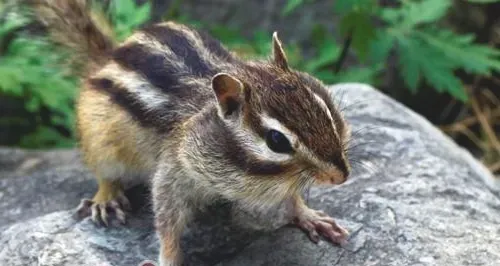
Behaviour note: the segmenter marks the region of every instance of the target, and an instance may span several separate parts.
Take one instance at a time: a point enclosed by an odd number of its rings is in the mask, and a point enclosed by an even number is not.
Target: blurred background
[[[364,82],[372,85],[425,117],[482,161],[495,174],[500,175],[500,0],[255,0],[251,1],[217,0],[212,1],[196,0],[95,0],[95,7],[105,11],[113,26],[115,34],[121,41],[142,25],[163,20],[176,20],[209,32],[245,58],[269,57],[272,31],[277,30],[288,54],[290,62],[295,68],[309,72],[328,84],[343,82]],[[69,148],[75,146],[74,111],[75,98],[78,94],[78,69],[65,60],[67,52],[49,43],[45,38],[43,27],[33,20],[21,1],[0,0],[0,145],[33,149]]]

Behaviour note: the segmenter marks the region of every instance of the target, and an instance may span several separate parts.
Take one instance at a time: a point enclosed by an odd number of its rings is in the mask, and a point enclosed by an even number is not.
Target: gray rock
[[[490,265],[500,265],[500,228],[500,187],[488,171],[467,152],[418,115],[368,86],[360,84],[340,84],[331,89],[336,90],[347,118],[353,126],[354,140],[352,156],[357,162],[352,178],[340,187],[314,187],[307,194],[310,207],[325,210],[351,231],[349,243],[342,248],[323,241],[316,245],[310,242],[305,234],[293,227],[283,226],[283,212],[264,214],[234,213],[230,205],[221,204],[214,206],[196,220],[184,234],[182,242],[188,265],[216,265],[220,266],[243,265]],[[79,221],[72,218],[73,210],[81,197],[91,195],[96,187],[91,176],[78,161],[77,151],[32,152],[4,149],[0,149],[0,226],[0,265],[137,265],[144,260],[156,260],[158,244],[152,225],[151,214],[147,205],[138,204],[126,227],[102,228],[95,226],[88,220]],[[265,230],[261,227],[248,228],[254,220],[270,222],[277,229]],[[148,192],[134,187],[128,194],[139,194],[138,200]]]

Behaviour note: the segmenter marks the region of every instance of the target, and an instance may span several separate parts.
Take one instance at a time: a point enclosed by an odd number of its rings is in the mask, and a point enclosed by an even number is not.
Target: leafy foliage
[[[25,34],[21,30],[31,22],[28,15],[22,9],[7,10],[7,5],[0,6],[3,20],[0,24],[0,47],[5,47],[0,53],[0,98],[17,100],[24,103],[24,109],[27,114],[23,116],[13,115],[3,116],[0,120],[0,126],[6,128],[27,127],[32,129],[22,136],[17,144],[22,147],[32,148],[55,147],[68,147],[74,145],[74,125],[75,121],[74,108],[75,98],[77,94],[77,78],[68,71],[63,59],[68,55],[63,50],[57,49],[43,37]],[[122,40],[131,34],[134,29],[149,19],[151,7],[149,3],[139,6],[132,0],[114,0],[107,11],[118,39]],[[29,121],[34,121],[35,125],[29,125]]]
[[[134,0],[115,0],[110,2],[110,7],[108,10],[108,15],[111,20],[116,36],[118,40],[123,40],[129,36],[136,28],[148,21],[151,17],[151,2],[147,2],[142,5],[138,5]]]
[[[420,82],[424,80],[439,92],[446,92],[463,101],[467,101],[467,96],[464,90],[461,80],[454,74],[456,70],[462,69],[472,74],[483,75],[489,75],[492,70],[500,71],[500,51],[487,46],[474,43],[474,36],[470,34],[460,35],[445,28],[439,28],[435,25],[447,12],[452,4],[451,0],[433,1],[429,0],[421,1],[401,1],[401,6],[397,8],[379,8],[379,17],[388,25],[379,34],[382,39],[390,40],[391,44],[384,45],[397,47],[402,76],[411,91],[416,91]]]
[[[24,108],[38,124],[34,132],[30,133],[22,138],[20,145],[26,147],[38,147],[46,145],[55,146],[66,146],[71,145],[71,136],[65,136],[50,126],[58,126],[69,129],[73,127],[74,116],[73,111],[73,101],[75,94],[75,78],[70,76],[58,65],[65,53],[54,53],[53,47],[41,39],[32,39],[25,36],[19,36],[9,42],[0,58],[1,62],[0,69],[0,95],[20,99],[24,102]],[[0,25],[0,42],[4,43],[8,35],[28,24],[29,20],[20,14],[10,13],[6,18],[6,22]],[[25,124],[25,118],[11,119],[4,118],[1,122],[3,126],[12,126]],[[44,111],[49,116],[49,122],[42,121],[42,115]]]
[[[452,5],[452,0],[398,0],[399,4],[394,7],[383,7],[374,0],[338,0],[333,3],[333,11],[341,16],[340,27],[341,36],[350,43],[351,47],[359,62],[368,65],[360,69],[354,68],[346,69],[347,73],[335,73],[330,69],[326,69],[322,66],[328,66],[337,60],[342,60],[336,40],[331,37],[325,37],[323,32],[320,43],[314,44],[318,51],[317,57],[312,59],[304,69],[315,74],[327,82],[342,80],[339,76],[353,77],[347,80],[362,82],[370,81],[375,82],[390,54],[394,51],[398,56],[401,77],[412,92],[416,92],[423,81],[440,92],[447,92],[459,100],[466,101],[467,97],[462,82],[455,74],[458,69],[474,75],[490,75],[492,71],[500,71],[500,51],[494,48],[475,43],[473,34],[458,34],[444,27],[438,27],[439,23],[446,15]],[[500,1],[484,0],[468,0],[477,3],[491,3]],[[287,6],[295,6],[298,1],[289,1]],[[376,22],[382,24],[375,28]]]

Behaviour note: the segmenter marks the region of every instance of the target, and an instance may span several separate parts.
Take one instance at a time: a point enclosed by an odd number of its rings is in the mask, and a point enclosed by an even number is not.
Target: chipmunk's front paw
[[[126,215],[124,210],[130,210],[130,204],[123,191],[119,190],[112,193],[107,194],[103,195],[104,194],[98,192],[93,199],[82,199],[79,206],[77,208],[77,214],[81,219],[90,215],[93,222],[97,224],[103,223],[105,226],[109,226],[109,214],[114,212],[116,217],[122,224],[126,224]]]
[[[348,231],[337,224],[335,220],[322,211],[315,210],[305,207],[297,211],[296,217],[294,218],[293,223],[303,230],[308,233],[309,237],[313,242],[317,243],[319,240],[319,236],[320,234],[327,238],[334,243],[339,244],[345,244],[348,235]]]

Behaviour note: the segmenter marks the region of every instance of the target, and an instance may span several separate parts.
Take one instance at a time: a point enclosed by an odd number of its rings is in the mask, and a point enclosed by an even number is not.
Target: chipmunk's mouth
[[[320,184],[331,185],[338,185],[342,184],[347,180],[347,176],[343,173],[340,171],[336,169],[332,169],[327,171],[322,171],[316,172],[313,176],[316,182]]]

